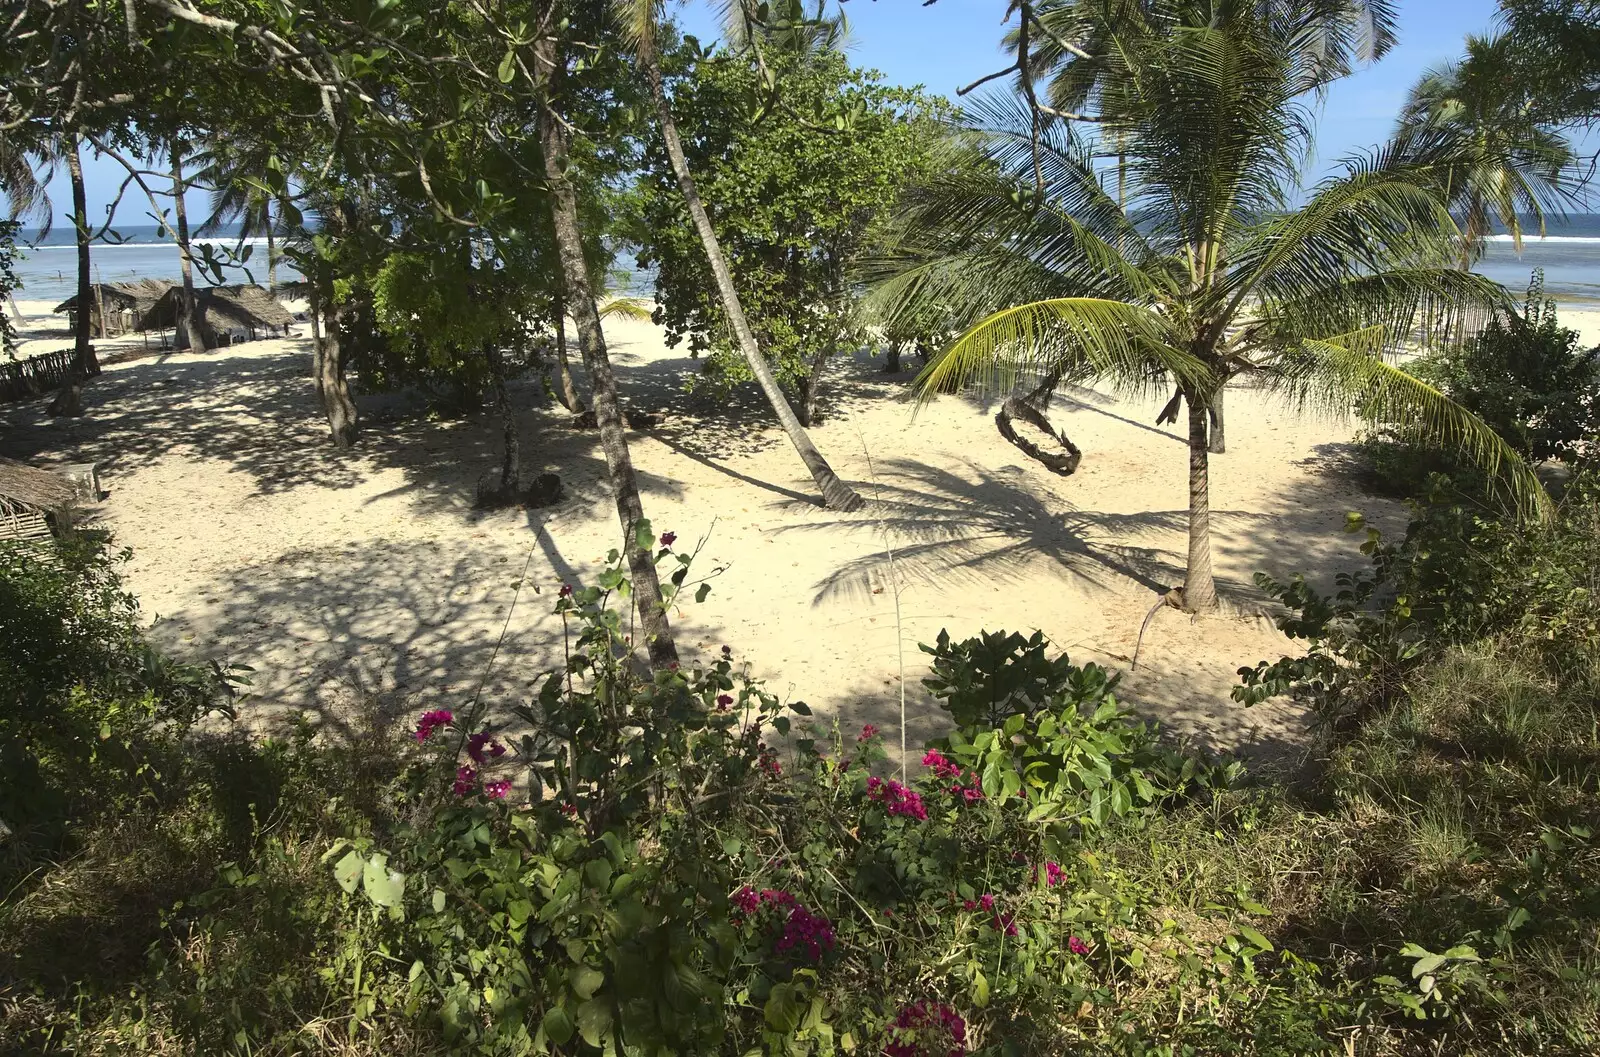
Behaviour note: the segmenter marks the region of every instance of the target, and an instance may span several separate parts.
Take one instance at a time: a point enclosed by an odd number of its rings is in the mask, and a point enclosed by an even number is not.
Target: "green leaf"
[[[588,1001],[605,982],[605,977],[602,972],[586,965],[577,967],[570,971],[569,976],[574,993],[583,1001]]]
[[[788,1034],[795,1029],[804,1010],[793,983],[780,983],[773,987],[764,1006],[763,1013],[765,1021],[769,1027],[778,1032]]]
[[[509,49],[499,64],[497,72],[500,82],[509,84],[514,79],[516,72],[516,57],[514,49]]]
[[[1263,951],[1271,951],[1275,949],[1273,944],[1259,931],[1248,925],[1241,924],[1236,927],[1236,932],[1254,946]]]
[[[352,849],[334,865],[334,876],[341,888],[347,893],[353,893],[360,880],[365,863],[365,858]]]
[[[609,1034],[612,1022],[612,1014],[608,1004],[602,999],[591,999],[579,1005],[576,1011],[576,1021],[579,1032],[587,1044],[597,1047],[601,1046]]]
[[[375,855],[365,863],[362,876],[363,885],[367,895],[376,905],[388,907],[398,907],[401,903],[406,879],[404,874],[387,868],[385,855]]]
[[[707,582],[702,582],[698,587],[695,593],[694,598],[695,602],[700,603],[704,602],[711,590],[711,585]]]
[[[972,999],[975,1005],[982,1008],[987,1006],[990,998],[990,986],[984,974],[980,970],[975,970],[973,975],[971,991]]]
[[[789,708],[796,713],[805,716],[810,716],[813,714],[811,708],[803,701],[796,700],[790,703]]]
[[[564,1046],[572,1039],[575,1027],[571,1017],[562,1006],[553,1006],[545,1014],[541,1022],[541,1029],[547,1038],[558,1046]]]
[[[1445,956],[1438,954],[1429,954],[1418,959],[1413,966],[1411,974],[1414,980],[1427,974],[1431,973],[1446,962]]]

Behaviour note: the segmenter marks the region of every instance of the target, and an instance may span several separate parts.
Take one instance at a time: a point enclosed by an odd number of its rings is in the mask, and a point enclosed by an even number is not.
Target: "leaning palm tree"
[[[809,470],[828,508],[848,511],[858,509],[863,502],[860,496],[837,476],[812,441],[783,394],[773,370],[760,349],[740,301],[730,269],[688,165],[666,92],[657,42],[659,0],[616,0],[618,19],[635,52],[649,84],[667,154],[716,281],[724,311],[750,369],[794,447]],[[732,0],[734,12],[745,12],[740,0]],[[741,14],[737,20],[742,23],[750,21]]]
[[[1542,114],[1512,40],[1508,36],[1466,38],[1466,57],[1426,71],[1412,89],[1394,136],[1397,151],[1448,157],[1437,167],[1446,199],[1461,221],[1462,239],[1459,262],[1463,270],[1470,266],[1496,222],[1505,229],[1520,254],[1526,216],[1542,236],[1547,215],[1575,202],[1580,191],[1574,149],[1559,127]]]
[[[970,384],[1008,390],[1022,378],[1102,378],[1132,388],[1175,385],[1188,411],[1189,535],[1185,582],[1174,599],[1193,612],[1216,606],[1210,539],[1207,411],[1230,377],[1247,371],[1295,397],[1402,423],[1458,446],[1504,480],[1523,503],[1541,509],[1547,501],[1535,477],[1491,429],[1434,389],[1392,366],[1383,355],[1411,337],[1419,314],[1504,302],[1502,288],[1451,266],[1458,232],[1424,159],[1383,155],[1354,161],[1292,209],[1312,130],[1304,96],[1319,76],[1303,28],[1252,2],[1184,7],[1181,27],[1112,58],[1118,104],[1086,133],[1081,126],[1049,125],[1035,155],[1032,108],[1020,100],[993,100],[973,107],[983,125],[960,136],[944,179],[918,193],[901,219],[900,248],[874,295],[888,317],[950,305],[965,329],[918,377],[923,397]],[[1128,185],[1123,204],[1102,182],[1119,149],[1125,159]]]

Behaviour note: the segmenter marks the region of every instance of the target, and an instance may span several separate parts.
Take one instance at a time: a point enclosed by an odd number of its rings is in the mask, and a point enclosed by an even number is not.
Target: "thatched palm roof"
[[[0,458],[0,498],[41,510],[53,512],[68,507],[77,495],[68,479],[57,474],[5,458]]]
[[[141,320],[145,318],[171,287],[170,283],[152,278],[128,282],[91,284],[91,299],[117,309],[132,309]],[[55,307],[52,312],[59,313],[76,311],[77,295],[73,295]]]
[[[287,327],[295,322],[293,315],[261,286],[241,284],[235,285],[197,288],[195,292],[199,322],[214,333],[237,329],[251,330],[268,327]],[[170,286],[152,311],[151,320],[160,328],[174,328],[181,313],[182,289],[178,286]]]

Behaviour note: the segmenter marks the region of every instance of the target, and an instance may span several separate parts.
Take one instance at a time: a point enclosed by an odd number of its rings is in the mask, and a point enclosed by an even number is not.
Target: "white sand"
[[[96,460],[109,493],[96,515],[134,555],[128,576],[159,641],[182,655],[248,663],[257,669],[245,719],[264,728],[301,709],[337,731],[358,694],[403,717],[423,707],[465,707],[483,676],[526,563],[527,577],[484,694],[498,714],[528,697],[561,653],[561,624],[550,612],[561,582],[589,582],[620,535],[595,434],[568,429],[531,379],[515,386],[524,428],[524,473],[559,472],[568,496],[549,510],[478,513],[471,508],[474,481],[498,462],[499,422],[487,412],[467,421],[427,421],[394,399],[362,398],[365,432],[353,453],[332,450],[312,392],[307,341],[262,341],[198,355],[163,355],[111,366],[86,388],[84,418],[51,421],[41,401],[0,407],[0,452],[46,464]],[[912,747],[938,727],[938,715],[919,684],[927,665],[916,644],[991,629],[1042,630],[1076,660],[1127,669],[1140,623],[1158,590],[1181,581],[1186,541],[1186,445],[1173,429],[1152,426],[1159,398],[1137,405],[1083,390],[1055,405],[1052,416],[1086,453],[1078,474],[1062,479],[1031,463],[996,434],[991,406],[972,398],[941,398],[914,417],[904,397],[910,375],[888,376],[867,356],[834,367],[828,420],[812,434],[835,468],[873,501],[864,513],[841,516],[815,506],[811,481],[754,391],[713,406],[684,395],[680,380],[697,368],[648,324],[607,324],[624,398],[667,417],[658,429],[630,435],[648,517],[684,545],[708,537],[696,571],[724,568],[708,600],[673,614],[685,661],[729,645],[780,693],[806,699],[821,717],[897,728],[902,664]],[[1362,561],[1341,525],[1353,509],[1392,529],[1402,524],[1397,505],[1362,493],[1341,465],[1353,424],[1310,418],[1243,388],[1228,394],[1228,453],[1212,460],[1215,562],[1225,613],[1196,620],[1164,608],[1151,623],[1139,669],[1124,679],[1122,697],[1179,736],[1218,748],[1278,754],[1304,743],[1305,716],[1287,701],[1245,710],[1228,699],[1237,668],[1294,649],[1272,626],[1251,575],[1306,570],[1322,582]]]

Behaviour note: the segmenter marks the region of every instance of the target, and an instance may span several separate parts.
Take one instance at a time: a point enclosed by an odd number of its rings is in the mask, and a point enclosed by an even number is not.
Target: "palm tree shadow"
[[[965,474],[904,458],[877,463],[878,481],[857,485],[871,500],[869,512],[847,522],[858,527],[870,519],[887,535],[888,549],[846,561],[816,585],[815,606],[831,600],[864,598],[881,588],[880,570],[892,548],[896,574],[909,580],[938,584],[992,585],[996,578],[1021,581],[1046,561],[1095,586],[1107,588],[1128,579],[1158,594],[1183,578],[1178,556],[1160,547],[1114,542],[1146,531],[1180,529],[1187,523],[1184,511],[1114,514],[1076,510],[1063,501],[1048,503],[1027,471],[1016,467],[986,468],[966,459]],[[843,519],[787,526],[778,531],[831,530],[846,523]]]

